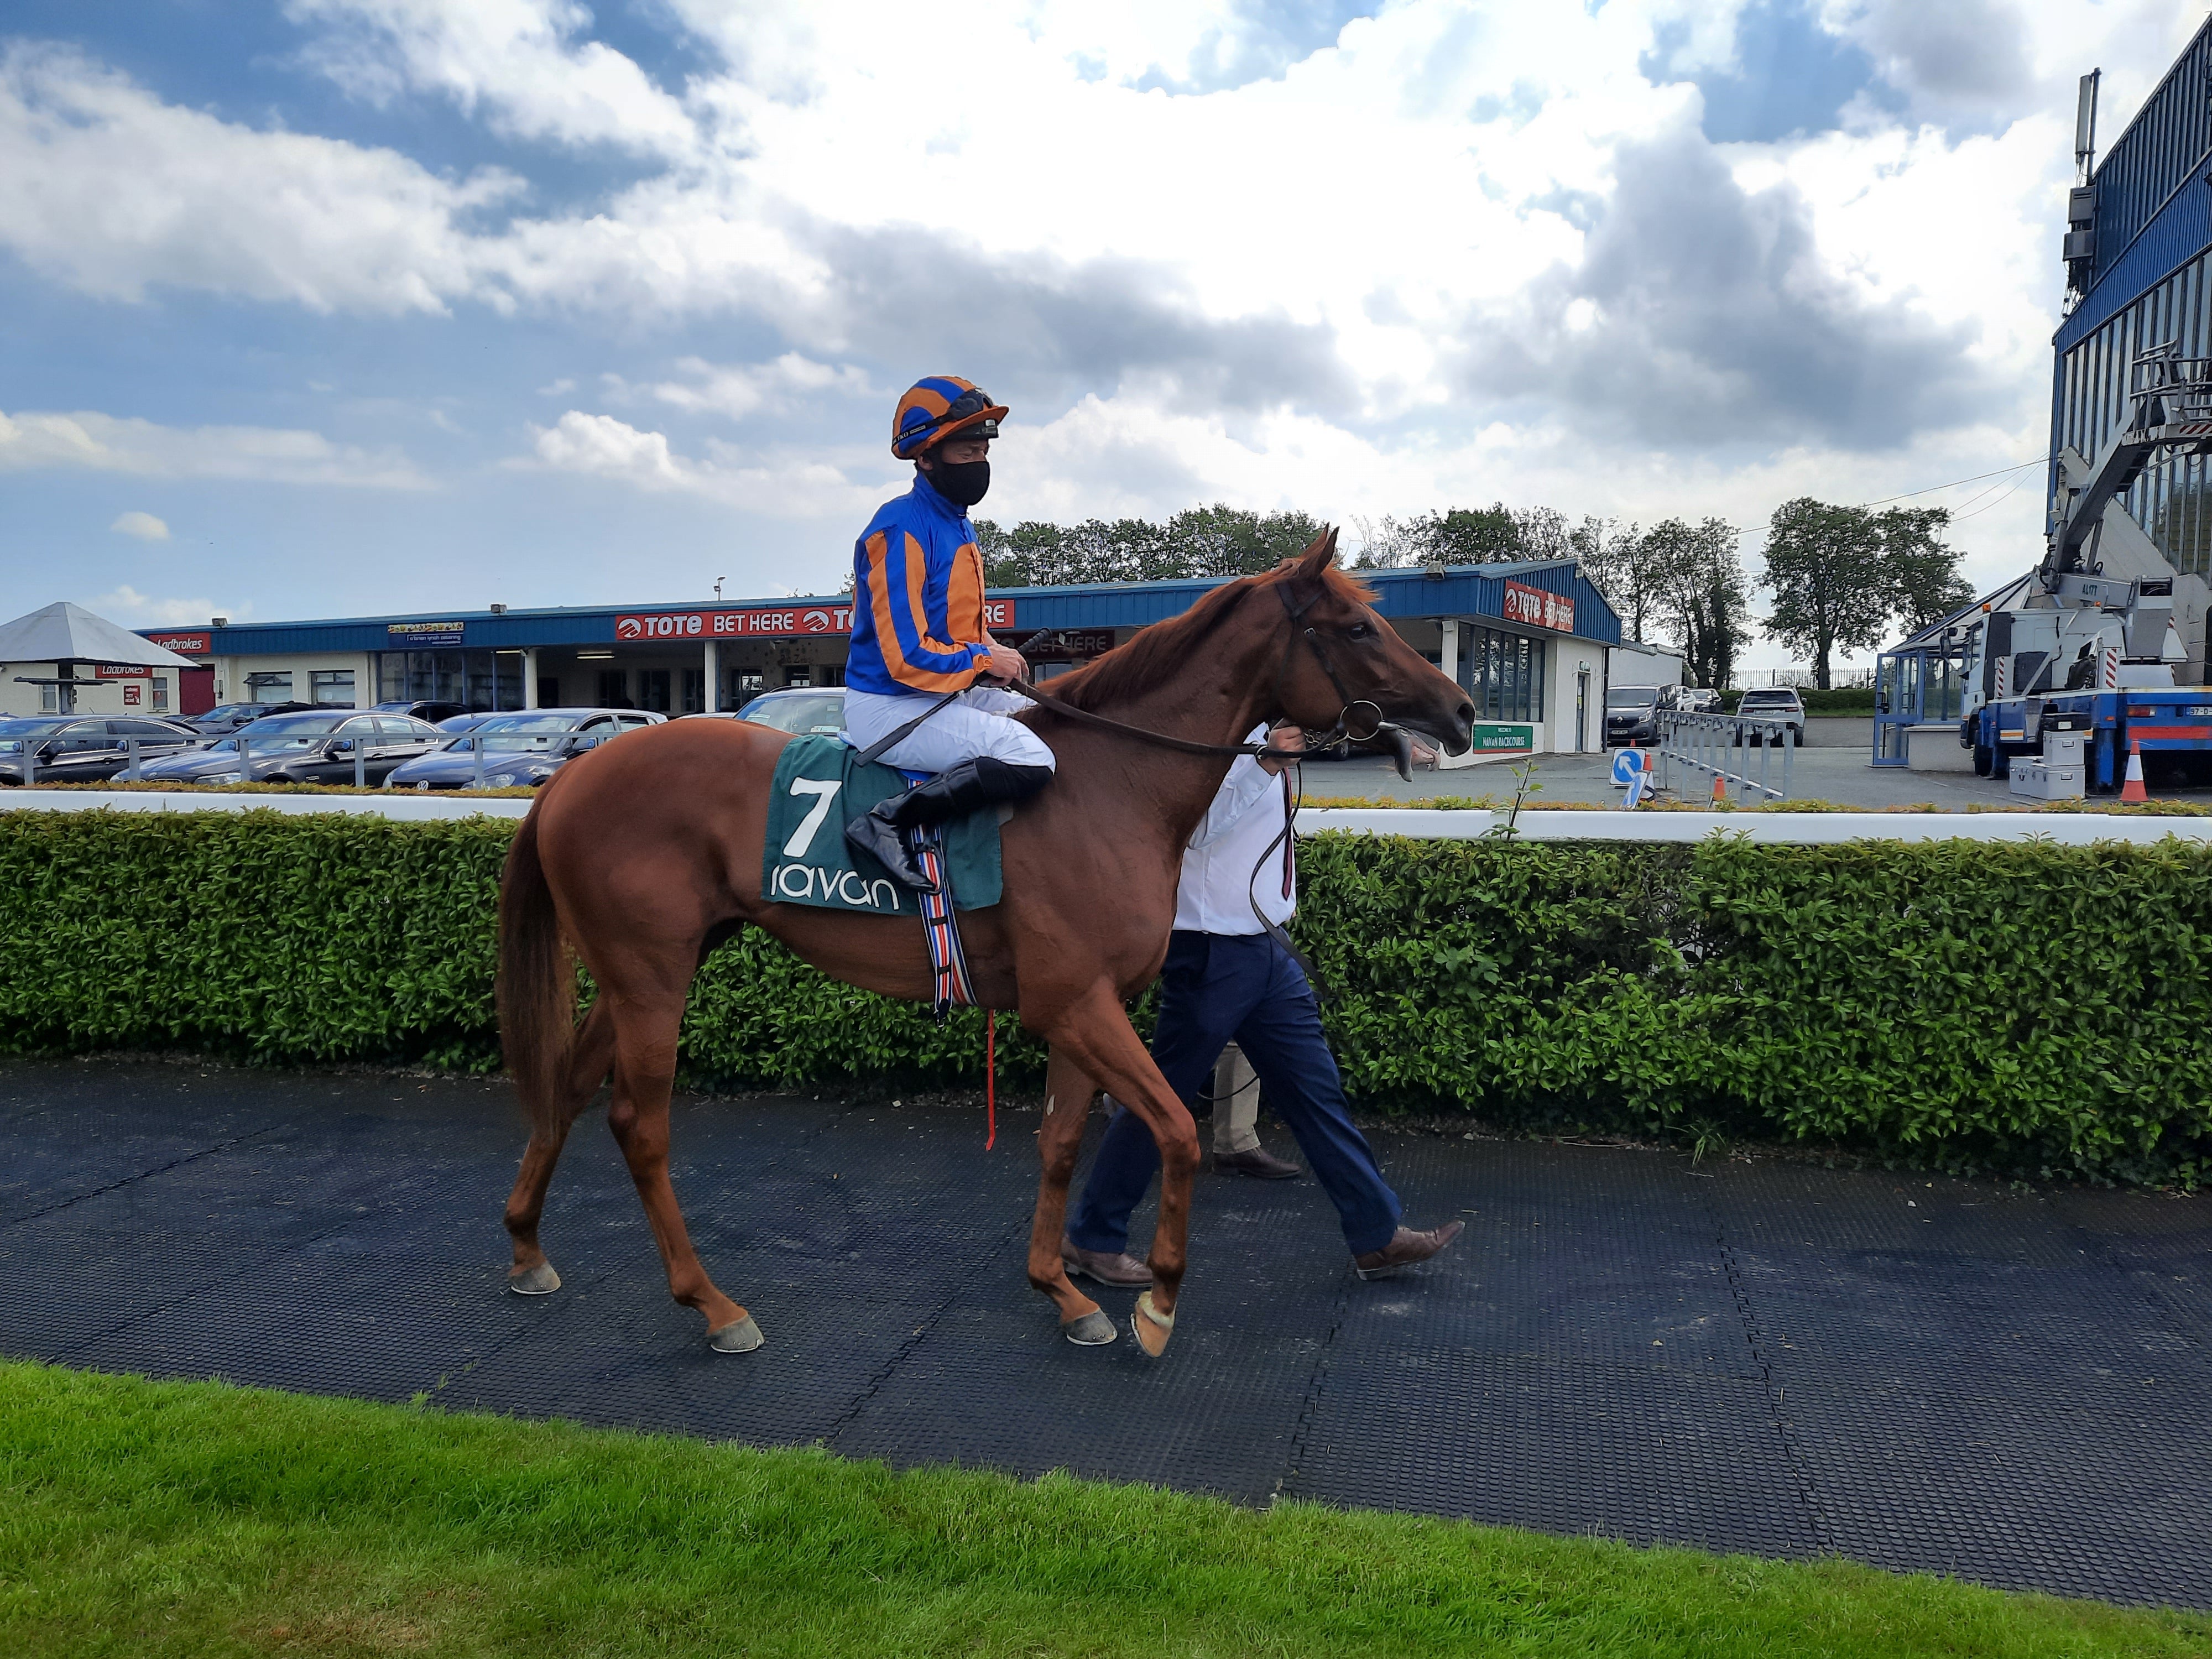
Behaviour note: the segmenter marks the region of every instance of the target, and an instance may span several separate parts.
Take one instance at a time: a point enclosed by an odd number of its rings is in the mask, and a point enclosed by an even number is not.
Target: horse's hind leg
[[[526,1295],[546,1294],[560,1288],[561,1280],[540,1247],[538,1231],[550,1183],[570,1127],[606,1076],[614,1055],[614,1024],[604,1000],[595,1002],[573,1041],[570,1069],[556,1112],[556,1128],[532,1131],[503,1218],[512,1240],[514,1260],[508,1278],[509,1290]]]
[[[1111,988],[1103,983],[1086,993],[1044,1031],[1056,1058],[1064,1047],[1073,1064],[1108,1091],[1150,1128],[1160,1152],[1162,1169],[1158,1218],[1149,1255],[1155,1285],[1139,1297],[1132,1324],[1141,1347],[1154,1358],[1163,1352],[1173,1328],[1175,1309],[1187,1261],[1187,1239],[1192,1182],[1198,1160],[1197,1130],[1188,1110],[1165,1082]]]
[[[1029,1282],[1055,1302],[1063,1334],[1081,1346],[1100,1346],[1115,1340],[1114,1323],[1071,1283],[1060,1253],[1071,1180],[1096,1086],[1064,1051],[1055,1046],[1051,1053],[1047,1073],[1045,1115],[1037,1134],[1042,1169],[1027,1265]]]
[[[684,999],[680,988],[672,998],[621,1001],[613,1011],[617,1041],[614,1090],[608,1121],[631,1172],[664,1262],[672,1297],[705,1317],[710,1346],[721,1352],[745,1352],[760,1346],[763,1336],[750,1314],[714,1287],[692,1247],[668,1173],[670,1112]]]

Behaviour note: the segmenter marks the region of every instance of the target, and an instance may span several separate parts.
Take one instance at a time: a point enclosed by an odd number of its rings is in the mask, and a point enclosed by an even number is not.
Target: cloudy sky
[[[2075,76],[2101,65],[2109,142],[2204,15],[2188,0],[1412,0],[1370,8],[1346,0],[965,0],[957,7],[690,0],[10,0],[0,46],[0,565],[9,614],[67,596],[131,624],[697,597],[834,590],[866,515],[902,482],[886,447],[892,401],[919,374],[958,373],[1013,405],[985,512],[1001,520],[1164,514],[1214,499],[1346,521],[1491,500],[1632,518],[1718,514],[1753,527],[1789,495],[1871,501],[2030,460],[2044,453]],[[1956,507],[1971,575],[1994,582],[2039,552],[2040,473],[2034,468],[1917,499]]]

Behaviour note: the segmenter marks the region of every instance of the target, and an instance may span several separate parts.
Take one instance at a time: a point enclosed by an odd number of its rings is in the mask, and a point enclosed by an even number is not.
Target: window
[[[667,670],[640,670],[639,705],[645,709],[665,714],[670,712],[671,674]]]
[[[758,672],[732,670],[726,672],[729,690],[726,704],[732,708],[742,708],[763,690],[763,676]]]
[[[538,681],[537,702],[540,708],[560,707],[559,679],[553,676],[540,676]]]
[[[153,679],[152,708],[156,710],[166,710],[169,705],[169,682],[167,678],[157,677]]]
[[[312,671],[310,677],[313,702],[318,706],[349,708],[355,706],[355,675],[352,670]]]
[[[704,708],[705,681],[705,672],[702,668],[684,670],[683,709],[686,714],[703,712]]]
[[[52,685],[40,687],[41,713],[59,713],[58,688]]]
[[[598,706],[605,708],[624,708],[629,706],[627,687],[627,670],[600,670],[598,675]]]
[[[783,683],[787,688],[811,688],[815,683],[812,670],[810,665],[793,665],[786,667]]]
[[[1476,625],[1461,623],[1457,679],[1475,706],[1477,720],[1534,722],[1543,720],[1543,684],[1547,658],[1547,641]]]
[[[814,684],[823,687],[836,687],[845,684],[843,665],[822,665],[816,667]]]
[[[290,672],[261,672],[249,674],[246,678],[250,701],[258,703],[287,702],[292,701],[293,676]]]

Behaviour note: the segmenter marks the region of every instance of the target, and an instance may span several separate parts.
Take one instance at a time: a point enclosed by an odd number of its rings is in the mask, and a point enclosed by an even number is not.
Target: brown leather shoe
[[[1384,1249],[1354,1256],[1353,1264],[1357,1275],[1364,1280],[1388,1276],[1405,1267],[1429,1259],[1452,1243],[1465,1231],[1465,1223],[1455,1219],[1431,1231],[1417,1231],[1401,1226]]]
[[[1086,1277],[1108,1286],[1133,1288],[1152,1286],[1154,1278],[1148,1266],[1125,1253],[1113,1253],[1085,1249],[1063,1237],[1061,1257],[1071,1275]]]
[[[1213,1153],[1213,1167],[1218,1172],[1239,1175],[1263,1180],[1285,1180],[1302,1176],[1304,1171],[1301,1166],[1273,1156],[1261,1146],[1243,1152]]]

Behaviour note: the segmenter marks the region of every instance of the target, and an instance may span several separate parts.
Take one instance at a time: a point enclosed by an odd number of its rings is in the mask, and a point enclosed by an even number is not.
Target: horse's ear
[[[1296,573],[1297,580],[1320,582],[1327,570],[1334,564],[1339,533],[1333,526],[1323,530],[1310,544],[1304,555],[1297,562]]]

